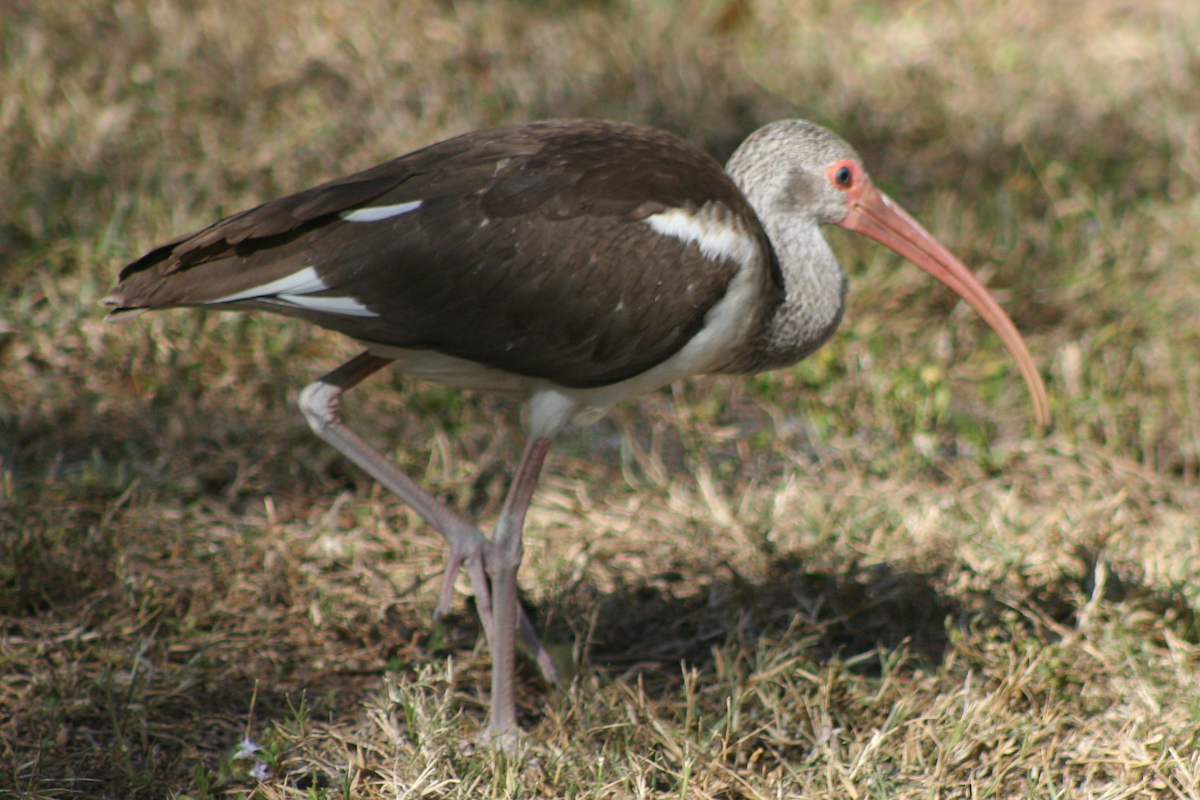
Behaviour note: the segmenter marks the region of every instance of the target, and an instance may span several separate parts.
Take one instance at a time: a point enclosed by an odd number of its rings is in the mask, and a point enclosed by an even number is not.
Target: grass
[[[1200,10],[1183,0],[1143,3],[654,1],[311,2],[278,4],[8,0],[0,9],[0,797],[608,797],[735,798],[914,797],[1193,798],[1200,794],[1200,259]],[[759,123],[799,115],[831,126],[860,149],[875,179],[987,280],[1025,335],[1050,387],[1056,430],[1033,436],[1025,392],[997,340],[947,292],[869,241],[828,232],[853,283],[847,318],[834,342],[801,365],[748,379],[700,379],[669,387],[559,438],[531,512],[522,581],[529,610],[572,679],[561,691],[542,686],[531,664],[519,667],[523,749],[507,760],[480,743],[489,666],[469,597],[439,626],[431,618],[444,546],[426,525],[312,436],[294,408],[298,389],[355,351],[339,337],[278,318],[176,311],[109,326],[96,305],[122,264],[156,243],[246,207],[475,127],[566,115],[629,119],[672,129],[723,157]],[[348,413],[369,438],[445,499],[487,526],[495,517],[522,439],[515,407],[495,398],[448,391],[384,374],[350,395]]]

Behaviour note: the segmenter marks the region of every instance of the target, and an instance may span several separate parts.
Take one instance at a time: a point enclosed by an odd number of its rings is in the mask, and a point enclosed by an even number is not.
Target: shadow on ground
[[[765,580],[754,583],[723,564],[722,575],[702,585],[699,590],[679,595],[672,588],[683,579],[678,573],[663,573],[643,585],[624,588],[600,599],[589,652],[591,662],[608,670],[641,670],[654,663],[678,674],[680,663],[699,669],[711,662],[713,648],[753,648],[758,638],[795,637],[809,639],[813,661],[851,658],[873,650],[887,651],[903,645],[929,664],[940,663],[947,643],[946,619],[962,614],[953,601],[936,592],[936,576],[900,571],[883,566],[862,569],[852,563],[838,573],[805,570],[803,557],[791,556],[774,561]]]
[[[472,613],[457,614],[441,626],[431,626],[425,607],[393,604],[373,622],[322,626],[307,613],[255,620],[258,609],[220,597],[206,597],[164,568],[157,590],[149,591],[138,574],[154,572],[151,563],[130,570],[107,541],[86,538],[98,529],[90,513],[79,519],[80,540],[53,547],[26,537],[21,561],[46,560],[34,574],[0,574],[0,594],[7,599],[0,638],[7,674],[3,692],[0,758],[11,766],[0,771],[0,785],[24,793],[95,790],[135,796],[137,784],[187,786],[198,762],[213,769],[247,732],[271,725],[298,729],[313,719],[348,725],[361,719],[363,706],[377,696],[385,672],[412,675],[419,666],[455,657],[459,705],[484,724],[488,662],[477,657],[480,629]],[[953,628],[968,629],[1012,604],[997,597],[955,598],[942,591],[943,575],[848,564],[838,572],[808,571],[802,553],[775,559],[760,580],[749,580],[727,565],[697,581],[669,571],[604,594],[585,584],[556,601],[529,610],[548,625],[547,641],[584,655],[602,681],[638,682],[649,697],[672,698],[681,692],[683,668],[699,670],[701,683],[712,678],[715,650],[732,657],[753,652],[760,642],[804,641],[801,667],[815,673],[832,660],[869,679],[892,651],[906,650],[910,668],[936,669],[944,661]],[[1032,587],[1023,599],[1051,621],[1071,626],[1094,586],[1089,580]],[[1137,598],[1158,609],[1190,610],[1183,597],[1158,596],[1129,576],[1112,577],[1104,587],[1111,600]],[[525,726],[537,725],[549,693],[530,662],[521,664],[520,696]],[[0,532],[8,546],[20,539],[19,531],[0,523]],[[1195,620],[1179,619],[1194,634]]]

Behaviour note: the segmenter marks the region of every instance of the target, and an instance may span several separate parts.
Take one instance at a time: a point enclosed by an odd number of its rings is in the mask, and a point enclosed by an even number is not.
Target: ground
[[[1200,7],[1184,0],[1063,2],[739,0],[431,0],[249,4],[226,0],[0,0],[0,797],[657,798],[911,797],[1196,798],[1200,789],[1200,139]],[[427,526],[309,432],[294,404],[303,385],[357,352],[349,341],[284,318],[177,310],[110,325],[98,305],[120,267],[153,245],[250,206],[476,127],[579,115],[630,120],[672,129],[723,158],[759,123],[796,115],[828,125],[858,148],[874,178],[985,280],[1026,337],[1050,389],[1054,429],[1036,432],[1022,381],[992,333],[949,292],[875,244],[838,229],[827,233],[852,281],[846,320],[831,344],[800,365],[747,379],[701,378],[671,386],[559,437],[530,514],[522,579],[525,604],[569,679],[557,690],[519,666],[520,749],[505,757],[482,740],[490,667],[470,597],[461,592],[450,620],[431,620],[445,546]],[[523,437],[512,403],[379,374],[346,398],[353,423],[419,480],[485,527],[493,522]]]

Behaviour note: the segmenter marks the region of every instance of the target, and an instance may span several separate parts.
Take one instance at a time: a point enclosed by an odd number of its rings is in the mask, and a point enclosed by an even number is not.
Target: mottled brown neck
[[[835,332],[843,316],[847,286],[846,278],[816,224],[806,233],[773,231],[772,221],[763,221],[775,249],[783,284],[783,292],[763,309],[762,317],[738,359],[722,371],[737,374],[750,374],[794,364],[814,352]]]

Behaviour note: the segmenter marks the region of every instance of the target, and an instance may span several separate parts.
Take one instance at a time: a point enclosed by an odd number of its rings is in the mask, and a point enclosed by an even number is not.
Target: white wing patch
[[[348,297],[322,297],[287,295],[279,295],[278,299],[303,307],[322,312],[346,316],[373,317],[380,316],[354,298]]]
[[[208,302],[208,304],[224,303],[256,298],[272,298],[303,307],[322,312],[347,316],[373,317],[380,316],[352,297],[314,297],[309,295],[327,290],[331,288],[319,277],[314,267],[308,267],[297,272],[266,284],[222,297]]]
[[[696,242],[701,252],[705,257],[716,260],[731,259],[741,266],[748,266],[756,259],[758,247],[756,240],[724,221],[704,213],[704,208],[697,215],[681,209],[671,209],[646,218],[645,222],[654,230],[663,235],[671,236],[685,242]]]
[[[423,201],[417,200],[408,202],[386,206],[370,207],[361,208],[350,211],[339,212],[339,217],[344,220],[352,222],[375,222],[408,213],[421,207]]]
[[[283,294],[305,294],[327,290],[329,287],[322,281],[313,267],[307,268],[275,281],[216,299],[208,302],[213,303],[222,303],[245,299]]]

